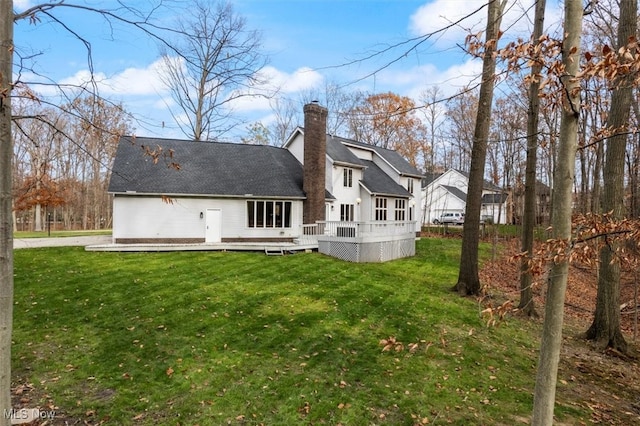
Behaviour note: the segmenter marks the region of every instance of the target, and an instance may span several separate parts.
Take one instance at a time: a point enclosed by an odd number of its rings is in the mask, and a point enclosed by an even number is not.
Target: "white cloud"
[[[270,99],[273,95],[277,97],[284,95],[289,96],[319,87],[324,82],[324,77],[318,72],[307,67],[303,67],[299,68],[292,73],[287,73],[279,70],[271,66],[267,66],[260,71],[260,79],[264,81],[264,84],[251,88],[248,93],[255,96],[244,96],[239,98],[232,103],[233,110],[237,112],[266,111],[271,111]]]
[[[487,15],[487,0],[433,0],[420,7],[411,17],[409,27],[412,33],[416,35],[424,35],[437,32],[432,38],[438,46],[464,42],[465,37],[470,33],[477,33],[485,30]],[[531,34],[534,11],[534,0],[516,0],[507,4],[503,17],[501,28],[510,38],[527,37]],[[562,11],[557,1],[548,1],[545,16],[545,23],[547,27],[554,27],[559,24]]]
[[[440,70],[433,64],[422,65],[395,72],[386,72],[381,74],[378,81],[381,85],[392,88],[390,90],[412,98],[417,101],[425,88],[432,86],[437,86],[440,90],[443,96],[450,96],[479,78],[482,70],[482,65],[481,61],[469,58],[464,62],[455,64],[444,70]]]
[[[93,78],[96,81],[99,92],[104,96],[143,96],[156,95],[166,91],[160,79],[160,72],[162,68],[162,61],[159,59],[145,68],[139,68],[131,67],[113,75],[109,76],[102,72],[94,73]],[[59,83],[63,85],[70,85],[85,86],[89,84],[92,76],[87,69],[78,71],[75,75],[62,79]]]
[[[279,70],[271,66],[267,66],[261,70],[260,74],[263,79],[267,81],[265,88],[271,88],[284,93],[295,93],[318,87],[323,81],[323,76],[313,69],[306,67],[299,68],[290,74]]]
[[[486,8],[475,14],[454,25],[454,23],[466,16],[486,3],[486,0],[468,0],[462,1],[440,0],[435,0],[420,7],[410,18],[410,30],[417,35],[424,35],[439,32],[436,38],[441,41],[458,41],[466,36],[468,29],[476,30],[483,27],[483,23],[486,18]],[[444,32],[440,31],[448,27]]]
[[[15,10],[22,11],[32,7],[31,0],[14,0],[13,5]]]

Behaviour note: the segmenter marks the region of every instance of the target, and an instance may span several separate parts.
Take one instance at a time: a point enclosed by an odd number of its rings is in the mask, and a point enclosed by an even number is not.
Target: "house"
[[[422,223],[426,225],[433,223],[444,213],[465,213],[469,178],[467,173],[454,169],[450,169],[440,174],[427,174],[422,181]],[[508,194],[499,187],[485,180],[481,204],[481,220],[494,223],[508,223],[507,206]]]
[[[535,191],[536,195],[535,200],[535,221],[536,225],[545,224],[550,224],[551,208],[551,188],[543,182],[539,180],[536,180],[535,185]],[[519,180],[516,185],[513,195],[513,205],[514,217],[513,222],[517,224],[521,224],[524,213],[524,202],[525,188],[524,183]]]
[[[326,109],[316,103],[305,105],[305,127],[296,129],[284,147],[132,137],[121,138],[115,158],[109,190],[113,197],[113,244],[228,244],[249,243],[272,244],[315,244],[320,251],[333,255],[332,251],[351,253],[344,256],[347,260],[366,261],[386,260],[415,253],[415,238],[420,229],[420,173],[398,154],[393,151],[326,134]],[[366,251],[393,254],[363,256]]]

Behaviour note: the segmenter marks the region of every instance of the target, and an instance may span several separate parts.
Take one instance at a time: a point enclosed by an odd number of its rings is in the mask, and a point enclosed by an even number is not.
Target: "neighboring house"
[[[469,174],[454,169],[450,169],[440,174],[433,174],[425,176],[422,182],[422,209],[423,213],[422,224],[431,224],[444,213],[465,213],[466,206]],[[489,182],[484,181],[481,209],[481,220],[496,223],[507,223],[507,204],[508,194],[499,187]]]
[[[540,180],[536,180],[536,192],[535,221],[537,225],[550,223],[551,207],[551,188]],[[521,224],[524,211],[524,184],[520,181],[516,186],[513,197],[514,223]]]
[[[321,251],[324,238],[346,237],[339,243],[360,243],[373,236],[404,234],[402,248],[392,258],[415,253],[415,236],[420,230],[420,173],[396,152],[325,134],[327,109],[315,103],[305,105],[305,127],[296,129],[282,149],[270,146],[128,137],[121,138],[116,155],[109,190],[114,196],[113,242],[117,244],[150,243],[293,243],[315,241]],[[411,238],[411,248],[407,248],[407,233]],[[357,255],[359,261],[363,249],[355,249]]]

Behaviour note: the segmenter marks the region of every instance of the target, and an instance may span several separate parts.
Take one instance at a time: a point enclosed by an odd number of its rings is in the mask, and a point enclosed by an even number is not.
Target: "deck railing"
[[[362,222],[340,221],[320,221],[314,224],[306,224],[302,226],[301,242],[317,242],[317,237],[321,235],[323,236],[347,238],[372,237],[380,237],[405,234],[415,232],[416,221],[374,221]]]

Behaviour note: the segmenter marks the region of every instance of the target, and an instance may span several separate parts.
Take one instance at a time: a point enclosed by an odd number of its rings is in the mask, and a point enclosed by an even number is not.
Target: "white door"
[[[221,209],[206,209],[206,222],[205,243],[217,243],[221,242]]]

